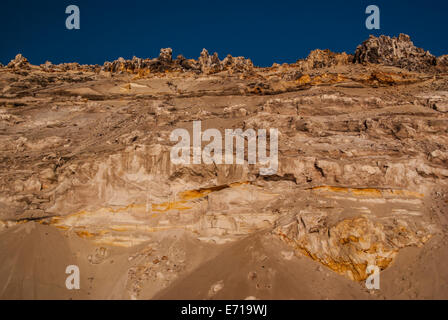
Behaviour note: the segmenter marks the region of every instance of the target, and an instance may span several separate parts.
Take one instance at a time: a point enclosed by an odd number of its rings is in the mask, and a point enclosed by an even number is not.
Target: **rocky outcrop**
[[[354,55],[354,63],[371,63],[397,67],[413,71],[426,71],[432,68],[436,65],[437,61],[436,57],[429,53],[429,52],[415,46],[408,35],[404,34],[401,34],[397,37],[391,37],[383,35],[379,37],[371,36],[359,46],[357,48]]]
[[[217,53],[216,52],[212,55],[210,55],[208,51],[204,48],[201,53],[199,59],[198,57],[198,61],[201,71],[204,73],[213,73],[217,72],[221,70],[221,64]]]
[[[353,57],[345,53],[346,52],[340,53],[336,53],[332,52],[328,49],[324,50],[317,49],[312,51],[306,59],[297,61],[297,63],[300,67],[306,71],[319,68],[324,68],[349,64],[352,61]]]
[[[219,58],[217,53],[210,55],[206,49],[203,49],[198,59],[199,60],[187,59],[180,54],[177,58],[173,60],[171,47],[165,49],[161,49],[159,57],[154,59],[143,59],[135,57],[131,60],[126,60],[122,58],[112,62],[106,62],[103,67],[104,71],[114,72],[143,73],[147,73],[171,71],[192,72],[206,74],[211,74],[227,70],[234,72],[243,72],[251,70],[254,67],[251,61],[242,57],[233,57],[229,54],[222,62]]]
[[[251,71],[254,67],[252,61],[241,56],[237,57],[233,57],[229,54],[224,59],[221,63],[222,68],[226,70],[230,70],[236,72],[244,72]]]
[[[282,78],[288,81],[297,80],[306,72],[319,69],[350,65],[351,63],[362,64],[377,64],[387,66],[393,66],[411,71],[426,72],[448,71],[448,54],[437,58],[428,52],[415,46],[408,35],[401,34],[397,37],[382,36],[378,37],[372,36],[357,47],[354,55],[345,53],[336,53],[329,50],[322,50],[318,49],[311,51],[307,58],[298,60],[294,65],[282,64]],[[99,73],[101,70],[106,72],[138,74],[144,76],[152,73],[179,72],[192,72],[198,74],[213,74],[224,71],[231,73],[246,73],[250,75],[254,68],[252,61],[243,57],[233,57],[229,54],[221,61],[216,52],[211,54],[204,48],[197,59],[188,59],[181,55],[173,59],[171,48],[162,48],[158,57],[152,59],[148,58],[144,59],[136,57],[128,60],[121,57],[111,62],[105,62],[103,66],[93,65],[81,65],[77,63],[66,63],[55,65],[48,61],[40,66],[41,70],[48,72],[83,71]],[[29,68],[30,63],[19,53],[8,65],[9,68]],[[297,69],[290,73],[286,69],[292,67]],[[274,63],[273,67],[277,68],[281,66]]]
[[[10,63],[6,66],[9,68],[28,69],[30,65],[27,59],[21,54],[17,54],[15,58],[9,62]]]
[[[170,48],[163,48],[165,49],[161,49],[160,52],[158,60],[162,62],[166,62],[168,63],[172,62],[172,49]]]
[[[230,70],[236,72],[244,72],[249,71],[254,67],[250,59],[246,59],[243,57],[233,57],[229,55],[222,61],[220,61],[217,53],[216,52],[212,55],[204,48],[201,53],[198,62],[201,72],[208,74],[214,73],[226,70]]]

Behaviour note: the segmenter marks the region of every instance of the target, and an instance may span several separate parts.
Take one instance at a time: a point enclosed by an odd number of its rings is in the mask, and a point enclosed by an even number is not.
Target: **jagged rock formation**
[[[240,72],[249,71],[253,66],[251,61],[242,57],[233,57],[229,55],[222,61],[219,60],[217,53],[210,56],[207,50],[203,49],[197,61],[193,59],[185,59],[181,54],[174,61],[172,58],[172,48],[161,49],[159,57],[155,59],[142,59],[134,57],[132,60],[125,60],[121,58],[113,62],[106,62],[103,67],[104,71],[114,72],[125,71],[131,73],[159,72],[172,71],[190,71],[198,73],[210,74],[220,72],[226,70],[230,70],[234,72]]]
[[[306,59],[299,59],[294,66],[299,67],[300,73],[293,75],[284,74],[283,78],[289,80],[296,80],[305,73],[315,69],[336,67],[358,63],[363,64],[367,63],[398,67],[411,71],[431,72],[448,71],[448,62],[447,55],[436,58],[428,52],[414,46],[408,35],[401,34],[397,37],[382,36],[378,37],[372,36],[357,47],[354,55],[343,53],[334,53],[327,49],[323,50],[317,49],[312,51]],[[180,54],[173,60],[171,48],[161,49],[159,57],[152,59],[145,59],[134,57],[128,61],[121,57],[113,62],[105,62],[103,66],[93,65],[80,65],[76,63],[66,63],[55,65],[48,61],[40,66],[43,71],[50,72],[82,71],[99,73],[100,71],[116,73],[124,72],[146,76],[150,73],[179,72],[192,72],[198,74],[212,74],[224,71],[240,73],[251,73],[255,68],[251,60],[243,57],[233,57],[229,55],[221,61],[216,52],[212,55],[204,48],[197,60],[187,59]],[[23,69],[29,66],[28,60],[19,54],[8,64],[9,68]],[[273,67],[281,67],[277,63]]]
[[[388,66],[394,66],[413,71],[427,71],[437,65],[437,59],[427,51],[420,48],[415,47],[409,36],[401,33],[398,37],[391,38],[387,36],[376,37],[372,36],[361,44],[356,50],[354,56],[354,62],[361,63],[369,63],[380,64]]]
[[[27,59],[20,54],[17,54],[15,58],[8,63],[7,67],[10,68],[18,68],[25,69],[29,67],[29,63]]]
[[[448,79],[442,68],[447,56],[438,57],[436,66],[430,56],[411,45],[407,36],[371,38],[358,49],[354,56],[315,49],[306,60],[264,68],[255,67],[249,59],[228,56],[223,60],[204,49],[198,59],[173,58],[171,49],[162,49],[157,59],[121,59],[93,67],[75,63],[32,65],[19,55],[0,74],[0,254],[4,262],[0,274],[0,298],[23,294],[22,279],[35,279],[35,289],[42,283],[61,288],[58,276],[48,277],[41,271],[79,262],[83,280],[92,284],[87,293],[56,293],[67,297],[98,298],[245,298],[251,296],[259,298],[384,298],[447,297],[446,282],[448,187]],[[274,175],[260,176],[261,164],[249,164],[247,153],[243,164],[175,164],[170,161],[170,133],[177,128],[191,129],[194,121],[202,120],[202,129],[279,129],[278,171]],[[370,297],[363,284],[368,264],[381,268],[381,291]],[[25,270],[14,266],[14,261],[33,266],[35,257],[42,257],[51,264]],[[43,248],[49,246],[62,257],[50,258]],[[54,291],[36,290],[21,296],[50,294]],[[196,290],[182,290],[193,285]]]

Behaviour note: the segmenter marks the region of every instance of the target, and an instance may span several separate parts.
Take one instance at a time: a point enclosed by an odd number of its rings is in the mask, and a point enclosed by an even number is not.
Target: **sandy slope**
[[[230,246],[224,250],[215,258],[208,262],[203,264],[192,272],[176,281],[170,286],[156,295],[154,299],[244,299],[248,298],[267,299],[367,299],[371,297],[362,286],[337,275],[313,261],[303,257],[295,257],[287,246],[264,233],[253,235]]]
[[[71,250],[67,238],[63,236],[61,232],[54,228],[31,222],[14,227],[0,234],[0,241],[1,245],[0,256],[0,295],[1,299],[65,299],[81,297],[85,295],[84,291],[75,293],[69,292],[65,286],[65,270],[68,265],[76,264],[77,260],[76,254]]]

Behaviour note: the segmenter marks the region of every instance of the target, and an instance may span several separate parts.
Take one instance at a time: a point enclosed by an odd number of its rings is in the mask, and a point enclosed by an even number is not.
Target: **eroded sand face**
[[[154,70],[140,62],[115,62],[100,72],[92,67],[67,68],[23,65],[0,69],[0,155],[1,159],[0,220],[1,255],[0,298],[223,299],[244,299],[248,297],[271,299],[448,298],[448,274],[443,266],[448,250],[446,234],[448,206],[448,114],[444,108],[448,101],[447,75],[439,70],[413,72],[389,66],[352,64],[348,55],[335,55],[316,50],[308,59],[297,64],[258,68],[243,59],[217,64],[206,54],[189,69]],[[279,129],[279,167],[276,175],[260,176],[260,165],[207,165],[203,164],[175,165],[170,160],[170,133],[177,127],[192,131],[192,121],[202,120],[202,129]],[[68,291],[65,287],[65,267],[71,263],[81,268],[81,291]],[[381,290],[369,292],[364,285],[369,264],[381,268]]]

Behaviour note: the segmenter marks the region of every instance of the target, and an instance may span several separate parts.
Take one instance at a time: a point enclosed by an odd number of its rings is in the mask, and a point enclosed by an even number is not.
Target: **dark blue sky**
[[[54,63],[77,61],[81,63],[100,64],[107,60],[113,60],[119,57],[130,58],[134,55],[144,58],[157,56],[161,47],[171,47],[175,56],[182,54],[188,58],[197,58],[202,48],[206,48],[212,53],[216,51],[222,60],[228,52],[234,56],[242,55],[252,59],[257,66],[269,66],[273,63],[293,62],[308,55],[309,51],[318,48],[353,53],[357,46],[371,34],[397,35],[401,32],[409,34],[416,45],[424,48],[436,55],[447,54],[448,24],[448,0],[407,1],[389,0],[385,1],[371,0],[323,0],[289,1],[279,0],[233,1],[197,0],[193,1],[133,0],[53,0],[1,0],[0,5],[0,62],[6,63],[20,52],[34,64],[40,64],[48,60]],[[379,5],[381,12],[381,31],[365,29],[365,8],[370,4]],[[65,8],[71,4],[79,5],[81,13],[81,30],[67,30],[65,26]]]

